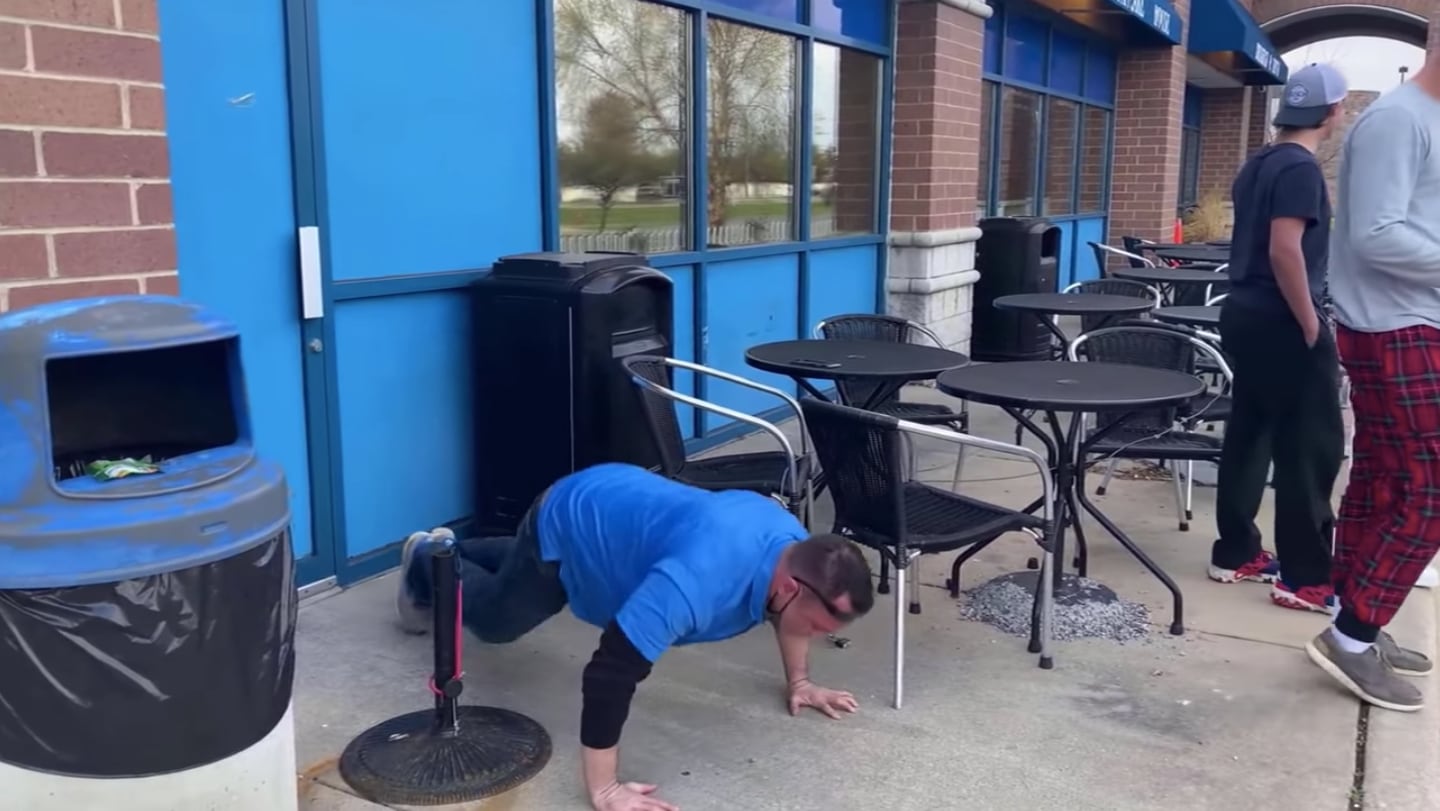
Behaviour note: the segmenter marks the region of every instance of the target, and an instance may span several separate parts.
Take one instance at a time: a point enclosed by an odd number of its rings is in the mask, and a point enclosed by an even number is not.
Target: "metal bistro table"
[[[972,366],[943,373],[937,379],[937,388],[950,395],[1000,407],[1045,444],[1056,485],[1054,559],[1062,576],[1055,578],[1057,595],[1083,588],[1075,575],[1063,575],[1065,564],[1064,548],[1066,527],[1074,530],[1080,554],[1074,564],[1082,577],[1085,572],[1085,539],[1079,518],[1081,506],[1172,592],[1174,605],[1171,634],[1183,635],[1183,604],[1180,590],[1173,580],[1085,495],[1084,468],[1103,460],[1081,465],[1085,450],[1124,421],[1120,420],[1085,437],[1086,413],[1118,412],[1123,416],[1140,410],[1187,402],[1206,388],[1201,379],[1181,372],[1115,363],[1052,361],[1026,361]],[[1049,434],[1024,414],[1028,411],[1044,412],[1050,430]],[[959,566],[986,546],[982,543],[962,553],[954,568],[957,584]],[[1061,413],[1071,414],[1068,428],[1061,425]],[[1037,501],[1025,510],[1030,513],[1041,506]],[[1032,626],[1032,647],[1039,644]]]
[[[1155,254],[1163,259],[1185,263],[1219,265],[1228,263],[1230,256],[1230,247],[1214,245],[1187,245],[1175,247],[1161,247],[1154,250]]]
[[[1154,300],[1125,295],[1078,293],[1033,293],[1002,296],[991,302],[996,309],[1030,312],[1057,338],[1062,346],[1068,346],[1069,339],[1050,317],[1060,315],[1081,316],[1092,315],[1135,315],[1154,309]]]
[[[1175,288],[1183,286],[1196,286],[1220,284],[1226,284],[1230,281],[1228,274],[1216,270],[1189,268],[1148,267],[1135,268],[1126,267],[1111,270],[1109,275],[1119,278],[1151,284],[1159,288],[1163,299],[1167,305],[1175,299]]]
[[[809,381],[814,380],[864,380],[878,384],[863,404],[851,404],[868,411],[898,392],[906,383],[937,378],[940,373],[969,365],[971,359],[964,354],[926,345],[877,341],[810,339],[775,342],[758,345],[746,350],[745,357],[747,364],[760,370],[789,376],[816,399],[829,400]]]
[[[1157,308],[1152,313],[1152,317],[1159,321],[1213,330],[1219,326],[1221,306],[1172,306]]]

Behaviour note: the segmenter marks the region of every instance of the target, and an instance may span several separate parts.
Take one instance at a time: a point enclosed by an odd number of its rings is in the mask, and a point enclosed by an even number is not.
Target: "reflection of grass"
[[[617,203],[610,209],[606,224],[607,232],[630,228],[663,228],[681,225],[682,209],[678,202],[655,203]],[[787,216],[790,210],[786,200],[748,200],[734,203],[727,207],[727,221],[733,223],[755,218],[774,218]],[[561,226],[570,230],[593,230],[598,227],[601,217],[601,208],[593,203],[568,203],[561,206]],[[814,203],[811,213],[824,213],[830,208],[822,203]]]

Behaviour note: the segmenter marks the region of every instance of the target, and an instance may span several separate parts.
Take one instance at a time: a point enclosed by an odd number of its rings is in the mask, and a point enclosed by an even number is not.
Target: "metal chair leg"
[[[1186,533],[1189,529],[1189,523],[1185,515],[1184,484],[1182,480],[1181,463],[1177,460],[1172,460],[1167,464],[1171,471],[1175,492],[1179,530]]]
[[[1116,457],[1112,457],[1109,461],[1107,465],[1106,471],[1099,486],[1097,487],[1096,494],[1101,495],[1105,494],[1109,483],[1113,477],[1118,460]]]
[[[966,450],[962,445],[958,452],[952,480],[952,491],[958,492],[961,484]]]
[[[890,593],[890,567],[888,559],[881,554],[879,580],[877,587],[877,593],[882,594],[886,594]]]
[[[897,573],[894,612],[895,617],[893,654],[894,660],[893,689],[893,698],[892,702],[894,709],[901,709],[903,700],[904,653],[905,609],[905,577]]]
[[[921,572],[918,558],[906,567],[906,575],[908,579],[908,587],[910,591],[909,606],[909,612],[918,615],[922,613],[921,602],[920,582],[919,577]]]
[[[1193,520],[1193,498],[1194,476],[1194,461],[1190,460],[1186,464],[1184,507],[1184,512],[1187,522]]]

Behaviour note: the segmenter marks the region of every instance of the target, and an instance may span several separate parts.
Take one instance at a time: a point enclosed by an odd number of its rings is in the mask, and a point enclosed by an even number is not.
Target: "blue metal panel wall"
[[[466,295],[457,291],[348,302],[335,313],[339,386],[341,441],[345,451],[345,548],[349,557],[361,556],[421,528],[469,516],[473,511],[472,421],[470,316]],[[496,392],[495,396],[524,396],[516,392]]]
[[[664,272],[673,280],[673,317],[674,339],[673,356],[679,359],[698,362],[695,351],[696,340],[695,316],[696,312],[695,269],[690,266],[665,267]],[[696,436],[695,416],[691,407],[681,405],[678,409],[678,417],[686,440]],[[673,381],[678,391],[687,394],[695,395],[694,375],[690,372],[679,372]]]
[[[805,288],[804,308],[806,317],[802,325],[803,337],[812,335],[814,325],[824,318],[845,313],[866,313],[875,311],[874,276],[876,261],[876,248],[869,246],[827,250],[816,250],[809,254],[809,283]]]
[[[345,280],[482,267],[504,254],[536,250],[543,242],[540,120],[535,112],[539,95],[537,15],[534,3],[427,0],[399,3],[317,0],[329,219],[330,264],[334,280]]]
[[[708,264],[704,274],[704,364],[791,392],[797,387],[789,378],[760,372],[748,366],[743,359],[745,350],[757,344],[796,338],[799,306],[798,255],[790,254]],[[705,394],[707,400],[748,413],[761,413],[780,405],[775,398],[723,382],[707,382]],[[703,421],[707,431],[725,424],[725,419],[708,413]]]
[[[1073,275],[1076,281],[1101,278],[1101,269],[1097,264],[1094,252],[1089,246],[1088,242],[1106,243],[1107,217],[1091,217],[1075,221],[1075,241],[1076,249]]]

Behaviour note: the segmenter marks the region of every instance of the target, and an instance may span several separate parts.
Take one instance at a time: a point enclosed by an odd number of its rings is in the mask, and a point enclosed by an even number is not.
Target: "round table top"
[[[1228,274],[1214,270],[1186,268],[1148,267],[1138,268],[1124,267],[1110,271],[1110,275],[1118,278],[1155,284],[1212,284],[1229,282]]]
[[[1170,306],[1158,308],[1151,313],[1156,320],[1167,322],[1196,326],[1219,326],[1221,306]]]
[[[1067,315],[1115,314],[1143,313],[1154,308],[1154,301],[1136,296],[1082,293],[1035,293],[1002,296],[993,300],[992,305],[998,309],[1029,311],[1044,314]]]
[[[1229,262],[1230,250],[1229,246],[1201,245],[1190,245],[1180,247],[1155,249],[1155,253],[1164,259],[1192,263],[1200,263],[1221,264]]]
[[[974,365],[941,373],[935,383],[939,390],[957,397],[986,404],[1064,412],[1122,411],[1182,402],[1201,394],[1206,386],[1199,378],[1182,372],[1117,363],[1054,361],[1020,361]]]
[[[970,363],[969,357],[960,353],[927,345],[874,341],[807,339],[775,342],[753,346],[744,353],[747,364],[760,370],[796,377],[816,379],[865,378],[903,379],[909,381],[930,379],[945,371],[965,366]]]

